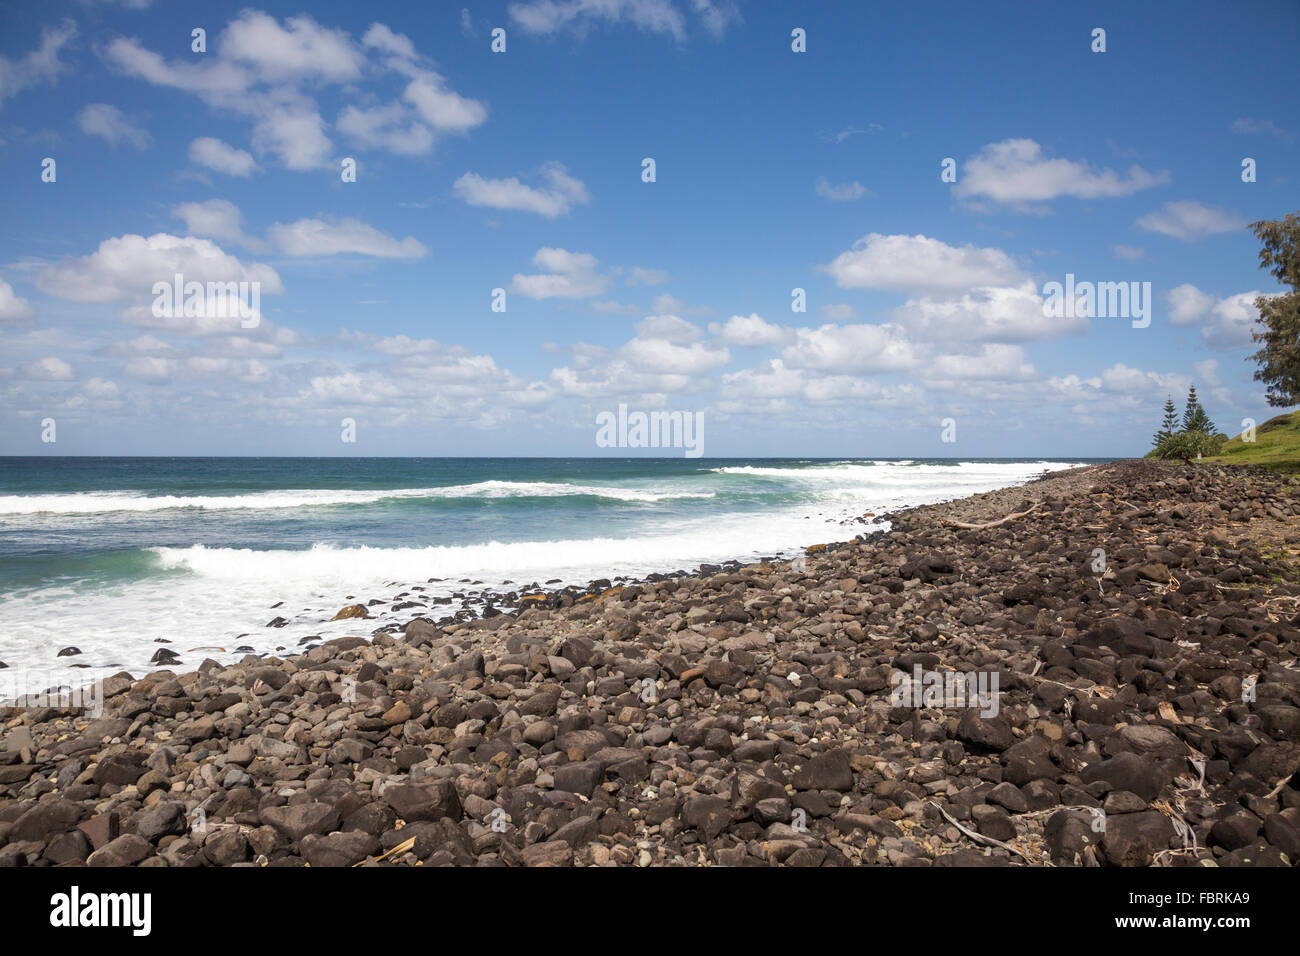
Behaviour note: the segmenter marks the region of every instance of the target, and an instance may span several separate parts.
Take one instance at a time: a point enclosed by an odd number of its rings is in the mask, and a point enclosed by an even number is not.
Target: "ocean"
[[[88,679],[126,670],[137,676],[159,667],[149,660],[161,646],[176,653],[187,670],[209,657],[227,663],[250,653],[296,652],[306,645],[340,636],[361,636],[416,616],[443,617],[457,610],[466,596],[560,586],[698,568],[701,564],[793,555],[808,544],[841,541],[887,526],[853,519],[1021,483],[1044,472],[1093,461],[1010,459],[917,460],[392,458],[177,458],[5,457],[0,467],[0,663],[36,671],[74,668]],[[368,620],[329,620],[343,605],[377,601]],[[81,653],[58,657],[69,646]]]

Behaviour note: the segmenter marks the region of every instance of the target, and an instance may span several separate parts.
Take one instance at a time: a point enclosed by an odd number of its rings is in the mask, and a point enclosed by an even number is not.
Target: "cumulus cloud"
[[[892,313],[893,320],[915,333],[935,337],[981,341],[1018,342],[1047,339],[1085,332],[1089,325],[1088,318],[1081,315],[1058,318],[1045,316],[1042,297],[1032,281],[1027,280],[1017,285],[976,288],[955,298],[938,298],[922,297],[910,300]]]
[[[796,329],[794,342],[780,353],[787,365],[832,372],[855,373],[902,371],[914,368],[920,360],[918,349],[908,338],[903,327],[893,324],[874,325],[870,324],[836,325],[827,324],[817,329]]]
[[[365,58],[345,31],[325,28],[306,15],[287,18],[283,25],[266,13],[249,10],[230,23],[222,35],[219,50],[223,58],[250,67],[256,76],[268,83],[304,78],[336,82],[352,81],[360,77]]]
[[[533,187],[526,185],[516,178],[488,179],[468,171],[454,182],[453,188],[457,195],[469,205],[498,209],[530,212],[552,219],[568,214],[574,205],[587,203],[590,198],[583,182],[569,175],[560,163],[549,163],[542,167],[540,174],[541,186]]]
[[[1063,197],[1090,199],[1125,196],[1169,181],[1168,172],[1152,173],[1134,164],[1124,174],[1108,168],[1097,169],[1085,162],[1049,157],[1041,145],[1032,139],[1020,138],[988,144],[960,168],[954,194],[960,198],[980,198],[1000,204],[1013,205],[1045,201]]]
[[[410,112],[401,103],[391,103],[385,106],[367,109],[349,105],[340,112],[335,127],[361,149],[382,149],[398,155],[423,155],[432,149],[434,138],[432,130],[427,126],[412,119]]]
[[[234,147],[215,137],[201,137],[194,140],[189,146],[189,159],[193,164],[221,173],[238,177],[249,177],[258,167],[251,154],[246,151]]]
[[[410,39],[378,23],[371,25],[358,45],[345,31],[327,28],[305,15],[279,21],[264,13],[247,9],[227,25],[215,44],[214,52],[194,63],[184,59],[168,61],[133,38],[117,37],[106,44],[102,54],[109,64],[128,76],[193,94],[213,108],[243,117],[251,123],[251,145],[258,154],[271,157],[290,170],[308,170],[331,166],[336,158],[315,93],[329,85],[374,99],[378,96],[361,88],[373,79],[394,75],[404,84],[399,99],[383,106],[345,105],[338,116],[338,130],[351,141],[405,155],[429,152],[437,132],[462,133],[484,121],[487,109],[478,101],[461,96],[416,51]],[[240,176],[252,171],[247,161],[211,143],[204,143],[195,161]]]
[[[1136,225],[1145,230],[1155,232],[1185,241],[1196,241],[1216,234],[1235,231],[1246,227],[1246,221],[1240,214],[1223,208],[1211,207],[1195,201],[1186,200],[1167,203],[1160,209],[1138,219]]]
[[[724,405],[734,404],[737,411],[753,408],[753,403],[781,403],[784,408],[787,400],[801,400],[813,405],[831,405],[850,402],[878,405],[892,405],[904,401],[916,404],[920,391],[911,385],[886,385],[872,379],[866,379],[850,375],[824,374],[802,368],[791,368],[780,358],[767,360],[754,367],[722,375],[721,392]]]
[[[535,299],[575,299],[588,298],[605,293],[610,288],[611,280],[597,272],[598,260],[590,253],[573,253],[561,248],[543,247],[533,257],[533,263],[545,271],[538,274],[515,274],[509,291]]]
[[[76,119],[79,128],[88,135],[98,136],[114,147],[123,142],[127,142],[138,150],[147,149],[152,143],[152,138],[147,131],[131,122],[120,109],[109,104],[93,103],[83,108]]]
[[[872,233],[856,242],[852,248],[836,257],[825,269],[842,288],[866,288],[923,293],[960,293],[975,287],[1012,285],[1021,282],[1022,272],[1008,254],[996,248],[982,248],[969,244],[958,248],[924,235],[886,235]]]
[[[1256,291],[1243,292],[1221,299],[1190,284],[1183,284],[1171,290],[1167,295],[1170,324],[1176,326],[1200,326],[1202,340],[1211,348],[1224,351],[1247,347],[1253,344],[1252,332],[1258,319],[1258,312],[1254,304],[1260,293]]]
[[[35,315],[35,310],[28,301],[16,295],[10,285],[5,280],[0,280],[0,324],[23,322]]]
[[[925,378],[943,382],[954,380],[1024,380],[1036,377],[1037,373],[1033,365],[1028,361],[1022,348],[1016,345],[998,344],[985,344],[976,352],[965,354],[961,353],[940,355],[924,367]]]
[[[1170,373],[1138,369],[1121,362],[1104,369],[1099,375],[1084,377],[1074,374],[1049,378],[1045,383],[1048,393],[1067,400],[1087,402],[1094,400],[1102,392],[1112,401],[1126,400],[1140,407],[1168,395],[1186,394],[1191,381],[1190,377],[1182,373]]]
[[[24,376],[28,379],[42,381],[66,381],[72,379],[75,373],[72,366],[63,359],[56,357],[44,357],[34,362],[26,364],[22,370]]]
[[[48,294],[77,302],[116,302],[134,300],[152,301],[154,282],[171,283],[176,274],[182,274],[187,282],[259,282],[262,294],[279,294],[284,291],[279,276],[269,265],[254,263],[245,264],[208,239],[159,233],[148,237],[130,234],[103,240],[95,253],[84,257],[64,259],[43,268],[36,276],[36,286]]]
[[[792,330],[768,322],[755,312],[748,316],[734,315],[729,318],[726,323],[710,323],[709,332],[727,345],[746,347],[777,346],[788,342],[793,336]]]
[[[227,200],[213,199],[205,202],[192,202],[179,204],[172,209],[172,214],[184,222],[188,233],[217,240],[229,241],[254,249],[262,244],[244,234],[242,223],[242,215],[237,206]]]

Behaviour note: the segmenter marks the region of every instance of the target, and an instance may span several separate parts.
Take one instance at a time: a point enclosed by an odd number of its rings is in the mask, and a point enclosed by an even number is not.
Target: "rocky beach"
[[[104,679],[101,716],[50,705],[0,710],[0,866],[655,866],[1296,866],[1300,856],[1300,483],[1264,470],[1127,461],[1072,469],[1015,487],[890,514],[891,530],[808,547],[806,556],[556,592],[524,593],[492,615],[463,620],[417,616],[399,630],[367,631],[364,602],[342,610],[358,631],[291,654]],[[951,698],[965,683],[995,689],[993,701]]]

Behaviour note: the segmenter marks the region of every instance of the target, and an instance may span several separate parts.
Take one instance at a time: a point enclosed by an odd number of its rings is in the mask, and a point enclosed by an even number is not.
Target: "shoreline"
[[[505,538],[464,545],[392,545],[393,553],[411,552],[400,561],[390,556],[378,569],[361,553],[357,567],[319,569],[308,584],[293,576],[275,587],[277,560],[292,562],[314,554],[317,547],[261,552],[251,545],[250,561],[276,556],[258,575],[223,579],[224,567],[203,563],[173,587],[131,580],[132,600],[95,605],[94,593],[70,592],[71,605],[62,605],[72,624],[56,631],[32,616],[54,617],[61,605],[57,597],[43,610],[35,605],[17,606],[18,632],[0,640],[0,698],[17,686],[46,687],[124,674],[141,675],[161,667],[191,670],[208,656],[229,665],[247,654],[284,656],[299,653],[337,637],[370,636],[377,631],[400,633],[413,615],[422,615],[439,626],[518,611],[522,596],[546,592],[553,607],[615,584],[653,583],[665,577],[710,573],[757,561],[789,560],[811,542],[850,538],[872,523],[842,501],[833,499],[784,512],[725,513],[721,519],[729,533],[719,542],[702,531],[666,553],[662,543],[680,537],[668,528],[623,534],[624,543],[643,541],[629,553],[627,546],[608,554],[611,535],[598,535],[586,543],[603,546],[599,554],[575,561],[584,541],[560,539],[543,542],[544,552],[500,556],[506,570],[487,571],[482,553],[466,555],[466,567],[450,566],[436,558],[420,578],[405,573],[407,563],[426,563],[421,551],[531,548],[540,542]],[[887,485],[869,493],[876,509],[901,506],[899,496],[924,497],[925,491],[902,491]],[[154,601],[181,601],[164,621],[152,607]],[[1043,459],[1037,465],[1047,469],[1088,467]],[[217,547],[214,552],[238,563],[241,550]],[[1022,482],[1040,477],[1026,469],[1008,480]],[[958,488],[969,461],[955,459]],[[185,547],[154,548],[174,559]],[[340,547],[376,548],[382,557],[383,547],[365,543]],[[109,627],[97,627],[107,613]],[[349,619],[337,619],[345,608]]]
[[[727,563],[708,573],[674,573],[572,597],[570,607],[533,607],[442,627],[417,617],[400,632],[334,639],[301,653],[105,681],[106,713],[95,721],[56,712],[8,710],[0,767],[0,864],[353,865],[392,851],[380,864],[579,865],[1184,865],[1211,858],[1221,865],[1296,865],[1300,858],[1300,793],[1284,779],[1300,768],[1300,579],[1292,553],[1300,543],[1300,494],[1287,476],[1210,466],[1187,470],[1139,460],[1081,466],[994,491],[892,513],[890,530],[811,548],[795,562]],[[903,674],[996,677],[997,709],[894,707]],[[1243,701],[1242,678],[1253,676],[1253,701]]]

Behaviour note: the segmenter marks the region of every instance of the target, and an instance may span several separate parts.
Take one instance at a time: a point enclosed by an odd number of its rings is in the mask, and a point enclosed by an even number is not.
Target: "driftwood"
[[[1015,519],[1027,516],[1039,506],[1037,502],[1025,511],[1009,514],[1002,518],[987,523],[968,523],[950,519],[946,522],[953,527],[976,530],[997,527]]]
[[[962,833],[971,839],[984,844],[1001,848],[1018,855],[1031,864],[1038,862],[1023,851],[1009,844],[979,833],[964,826],[958,821],[941,806],[930,800],[930,805],[935,807],[947,820],[951,824]]]
[[[379,863],[392,856],[397,856],[402,854],[413,848],[417,839],[413,837],[393,847],[389,850],[379,856],[360,861],[354,864],[353,867],[363,867],[368,863]]]

